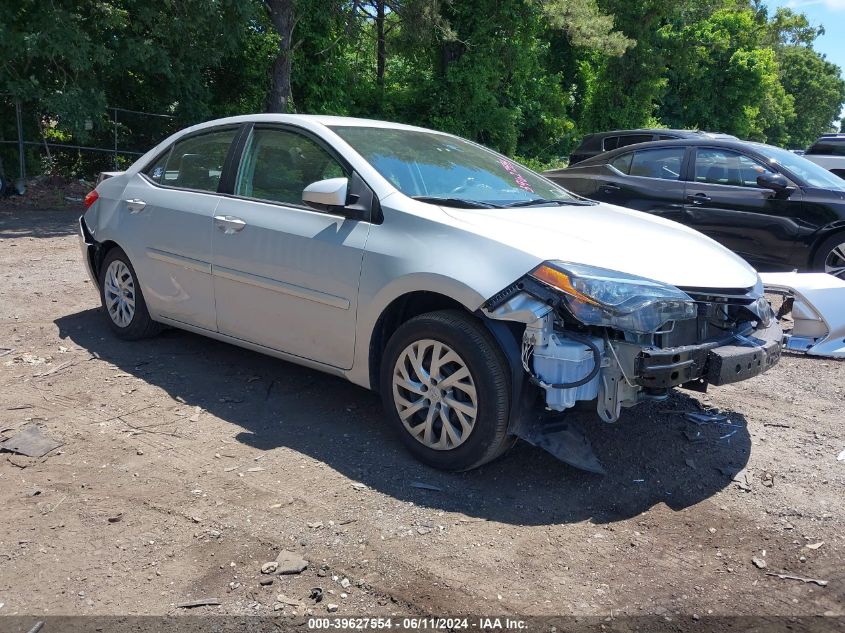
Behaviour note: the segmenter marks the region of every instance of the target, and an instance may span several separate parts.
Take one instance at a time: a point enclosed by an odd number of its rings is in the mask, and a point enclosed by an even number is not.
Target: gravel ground
[[[338,605],[337,616],[440,613],[607,616],[651,614],[683,619],[710,614],[845,615],[845,462],[836,459],[845,446],[845,362],[787,355],[773,371],[750,381],[700,394],[677,392],[670,400],[629,410],[615,426],[585,419],[593,446],[610,473],[605,478],[580,472],[521,442],[501,460],[469,473],[454,475],[430,470],[411,459],[384,423],[377,397],[347,382],[192,334],[170,330],[152,340],[130,344],[111,337],[79,256],[73,212],[0,211],[0,348],[13,350],[0,358],[0,437],[35,422],[64,445],[39,460],[0,453],[0,614],[175,614],[184,602],[213,597],[220,605],[195,608],[192,613],[326,614],[329,603]],[[285,550],[310,562],[301,575],[263,575],[260,568]],[[723,411],[729,423],[697,425],[683,419],[683,411]],[[769,574],[783,574],[827,581],[826,587]],[[323,589],[322,603],[308,599],[313,587]]]

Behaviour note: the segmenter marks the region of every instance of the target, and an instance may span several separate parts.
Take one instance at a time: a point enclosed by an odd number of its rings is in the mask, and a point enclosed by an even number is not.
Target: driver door
[[[224,197],[215,211],[212,267],[218,328],[221,333],[283,352],[344,369],[352,367],[359,278],[370,223],[312,209],[302,203],[302,190],[314,181],[350,175],[340,162],[313,138],[287,128],[255,126],[247,142],[237,174],[233,197]]]
[[[761,188],[756,182],[757,176],[771,168],[739,152],[721,148],[697,147],[695,151],[692,178],[687,182],[683,222],[719,242],[757,267],[776,268],[789,264],[796,241],[803,232],[799,219],[803,202],[801,192],[797,189],[788,198],[776,197],[772,190]]]

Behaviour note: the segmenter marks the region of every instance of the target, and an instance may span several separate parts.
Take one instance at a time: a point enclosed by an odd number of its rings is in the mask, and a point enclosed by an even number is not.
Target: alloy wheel
[[[824,262],[825,272],[834,276],[845,279],[845,241],[830,250]]]
[[[442,342],[430,339],[424,339],[413,342],[405,348],[396,361],[392,377],[393,398],[399,417],[408,433],[426,447],[436,450],[451,450],[463,444],[473,431],[478,415],[476,387],[467,364],[452,348]]]
[[[106,270],[104,292],[106,308],[112,321],[119,327],[124,328],[130,326],[135,314],[135,283],[129,267],[122,260],[113,260]]]

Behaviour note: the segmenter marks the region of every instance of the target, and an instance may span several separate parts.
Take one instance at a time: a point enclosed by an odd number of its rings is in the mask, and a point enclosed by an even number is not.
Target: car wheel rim
[[[834,247],[828,254],[825,260],[825,272],[832,275],[845,279],[845,242]]]
[[[106,271],[104,289],[105,304],[110,317],[115,324],[120,327],[126,327],[132,322],[135,312],[135,283],[129,268],[125,263],[119,260],[114,260],[108,267]]]
[[[478,413],[476,390],[474,380],[464,360],[445,343],[425,338],[408,345],[399,356],[394,368],[392,384],[394,401],[399,417],[408,433],[426,447],[437,450],[450,450],[464,444],[474,429]]]

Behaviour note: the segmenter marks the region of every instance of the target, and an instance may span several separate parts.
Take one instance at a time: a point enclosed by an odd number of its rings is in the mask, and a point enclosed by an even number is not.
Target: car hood
[[[600,203],[588,206],[564,206],[503,209],[468,209],[442,208],[448,215],[463,224],[471,225],[473,231],[544,260],[557,260],[596,266],[636,275],[682,287],[731,289],[750,288],[757,283],[757,273],[748,263],[716,242],[700,233],[673,221],[612,205]]]
[[[845,192],[827,189],[811,188],[807,187],[804,191],[804,200],[808,202],[813,202],[818,201],[840,203],[845,202]],[[845,218],[845,207],[835,203],[835,210],[839,213],[840,217]]]

